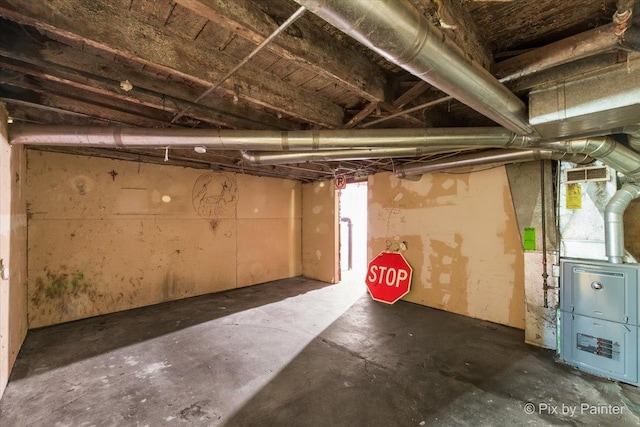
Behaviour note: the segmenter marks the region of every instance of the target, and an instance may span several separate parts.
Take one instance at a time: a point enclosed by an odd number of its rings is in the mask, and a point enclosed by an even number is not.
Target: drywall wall
[[[0,104],[0,191],[2,195],[0,199],[0,257],[6,273],[0,279],[0,397],[2,395],[14,363],[27,332],[27,233],[25,192],[26,162],[25,148],[19,147],[11,147],[7,141],[7,112],[4,105]]]
[[[336,283],[340,280],[339,257],[339,242],[338,193],[332,180],[312,183],[302,184],[302,273],[306,277],[331,283]]]
[[[558,256],[559,239],[557,233],[555,209],[556,203],[553,191],[555,181],[553,175],[553,165],[551,161],[546,160],[541,162],[530,162],[518,163],[505,166],[509,181],[511,194],[516,214],[520,236],[522,242],[525,228],[533,229],[536,243],[530,242],[527,247],[535,249],[524,250],[525,312],[525,342],[546,348],[555,349],[557,340],[556,333],[556,311],[558,299],[558,278],[552,275],[552,267]],[[547,293],[544,289],[543,235],[542,220],[541,167],[544,163],[545,204],[547,264]]]
[[[29,246],[29,324],[31,328],[208,293],[300,275],[301,185],[294,181],[71,155],[29,150],[28,155]]]
[[[506,173],[503,166],[489,170],[467,174],[449,174],[439,173],[423,175],[419,181],[399,180],[391,173],[381,173],[369,177],[369,216],[368,255],[370,259],[387,248],[396,249],[405,241],[407,248],[404,255],[413,268],[412,288],[405,300],[473,317],[520,328],[524,327],[524,278],[523,255],[517,223]]]

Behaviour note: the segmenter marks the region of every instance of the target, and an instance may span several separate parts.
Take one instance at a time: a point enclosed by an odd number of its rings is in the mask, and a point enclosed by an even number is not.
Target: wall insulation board
[[[250,176],[237,174],[36,151],[28,151],[29,253],[29,326],[33,328],[183,298],[301,275],[301,184],[297,181]]]
[[[9,146],[7,135],[7,113],[4,104],[0,103],[0,191],[1,195],[0,202],[0,256],[6,275],[0,279],[0,398],[9,379],[10,373],[27,332],[27,231],[25,186],[26,180],[26,151],[24,147]]]
[[[404,255],[413,268],[412,288],[404,300],[472,317],[520,328],[524,328],[524,265],[521,241],[506,173],[503,166],[489,170],[462,174],[435,173],[423,175],[419,181],[399,180],[391,173],[381,173],[369,177],[369,211],[368,256],[369,260],[388,247],[394,248],[404,241],[407,247]]]
[[[323,181],[319,182],[302,184],[302,254],[303,276],[330,283],[336,283],[340,281],[339,259],[339,222],[338,213],[339,193],[336,191],[334,181]]]

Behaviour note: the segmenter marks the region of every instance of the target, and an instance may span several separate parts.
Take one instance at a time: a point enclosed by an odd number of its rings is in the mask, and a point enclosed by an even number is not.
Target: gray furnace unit
[[[640,317],[639,313],[640,299],[638,279],[639,264],[613,264],[604,262],[563,259],[561,263],[561,309],[559,318],[561,330],[560,356],[564,361],[585,371],[638,386],[640,386],[640,364],[639,351]]]

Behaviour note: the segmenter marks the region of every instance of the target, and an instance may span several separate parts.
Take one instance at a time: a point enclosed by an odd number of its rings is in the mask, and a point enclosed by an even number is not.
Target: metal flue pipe
[[[201,146],[218,150],[300,151],[314,151],[327,149],[425,147],[435,146],[512,147],[529,146],[531,143],[527,137],[516,135],[502,128],[497,127],[477,128],[429,128],[407,129],[358,129],[290,131],[191,129],[174,128],[160,129],[97,127],[49,126],[27,124],[10,125],[9,138],[12,144],[94,147],[132,147],[139,148],[192,147]]]
[[[445,37],[441,30],[432,24],[406,0],[295,0],[301,5],[306,7],[315,14],[397,65],[512,131],[521,135],[531,135],[535,133],[529,123],[525,104],[486,70],[479,65],[468,61],[460,48]]]
[[[464,167],[487,165],[498,165],[550,159],[555,160],[565,160],[577,163],[589,163],[594,161],[585,155],[575,155],[548,150],[541,150],[537,149],[525,150],[497,149],[458,155],[434,162],[417,163],[408,165],[402,165],[396,168],[395,173],[396,177],[403,178],[410,176]]]
[[[625,254],[624,237],[624,225],[623,218],[625,210],[634,199],[640,197],[640,184],[634,183],[626,183],[616,192],[607,205],[605,209],[605,238],[606,254],[609,262],[617,264],[622,263]]]

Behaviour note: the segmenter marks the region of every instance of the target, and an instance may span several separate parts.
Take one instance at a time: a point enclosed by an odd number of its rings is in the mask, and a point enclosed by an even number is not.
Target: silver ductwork
[[[548,143],[541,143],[540,146],[569,153],[582,153],[599,160],[604,164],[611,167],[628,178],[631,182],[626,184],[614,195],[605,208],[605,242],[606,254],[610,263],[622,263],[625,252],[624,245],[624,237],[623,214],[629,203],[640,195],[640,184],[635,182],[640,180],[640,153],[635,151],[620,144],[611,137],[598,137],[579,140]]]
[[[242,157],[250,163],[257,165],[277,165],[310,162],[375,159],[404,158],[418,157],[455,151],[473,149],[478,147],[470,146],[435,145],[426,147],[392,148],[372,148],[340,150],[325,150],[298,152],[258,152],[242,151]]]
[[[633,126],[629,126],[625,127],[623,131],[627,134],[627,140],[630,147],[636,151],[640,153],[640,125]]]
[[[632,181],[636,181],[640,180],[640,153],[628,148],[617,142],[612,137],[595,137],[578,140],[554,142],[540,143],[538,147],[567,153],[578,154],[585,154],[592,158],[600,160],[604,164],[613,168],[626,176]]]
[[[610,263],[622,264],[625,253],[624,238],[624,229],[623,218],[625,210],[634,199],[640,197],[640,184],[632,183],[626,183],[616,192],[607,205],[605,209],[605,236],[606,254]]]
[[[374,148],[413,148],[438,146],[457,147],[463,146],[476,147],[524,147],[532,145],[528,137],[519,136],[500,127],[471,128],[370,129],[286,131],[193,129],[174,128],[160,129],[99,127],[50,126],[22,124],[9,126],[9,140],[13,144],[92,147],[127,147],[136,148],[193,147],[200,146],[220,150],[300,151],[313,151],[329,149]]]
[[[513,163],[518,163],[539,160],[562,160],[569,161],[580,164],[585,164],[594,161],[590,157],[584,154],[572,154],[540,149],[524,150],[495,149],[493,150],[457,155],[446,159],[433,162],[429,162],[398,166],[395,170],[396,177],[400,178],[434,172],[458,168],[485,165],[499,165]]]
[[[431,23],[406,0],[296,0],[297,3],[305,7],[326,21],[392,62],[508,129],[520,135],[531,135],[535,132],[529,124],[526,105],[486,70],[479,65],[467,60],[463,51],[454,43],[447,39],[440,29]]]
[[[585,136],[606,134],[609,130],[637,124],[640,114],[640,58],[635,54],[628,61],[598,71],[566,80],[552,86],[547,86],[531,91],[529,95],[529,106],[530,122],[543,139],[575,138]]]

